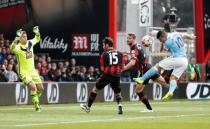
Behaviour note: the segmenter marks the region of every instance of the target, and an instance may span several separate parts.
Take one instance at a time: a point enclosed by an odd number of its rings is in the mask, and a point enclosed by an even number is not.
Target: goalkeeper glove
[[[39,28],[39,26],[35,26],[33,29],[33,31],[35,34],[36,35],[40,35]]]
[[[21,36],[22,36],[23,31],[21,30],[23,29],[20,29],[16,31],[16,36],[14,40],[14,41],[17,45],[19,41]]]
[[[22,29],[20,29],[16,31],[16,37],[21,37],[22,33],[23,33]]]
[[[15,37],[14,42],[14,43],[18,44],[18,43],[20,39],[20,37]]]

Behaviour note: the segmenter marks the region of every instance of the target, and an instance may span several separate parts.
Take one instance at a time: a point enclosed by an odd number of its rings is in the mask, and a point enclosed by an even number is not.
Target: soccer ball
[[[154,42],[154,38],[152,36],[146,35],[141,39],[141,43],[144,47],[148,47]]]

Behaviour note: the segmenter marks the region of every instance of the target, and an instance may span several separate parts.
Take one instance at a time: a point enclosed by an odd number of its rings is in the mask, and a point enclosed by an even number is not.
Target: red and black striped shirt
[[[109,49],[111,50],[106,51],[101,54],[100,61],[100,66],[103,67],[104,67],[103,75],[104,74],[110,74],[110,75],[119,77],[121,72],[122,66],[125,64],[124,59],[123,53],[114,49]]]
[[[137,66],[139,70],[142,71],[146,65],[147,66],[149,64],[147,60],[146,55],[144,50],[140,44],[137,44],[133,45],[130,49],[130,53],[132,57],[132,59],[135,59],[136,61],[136,62],[135,66],[136,64],[136,68]]]

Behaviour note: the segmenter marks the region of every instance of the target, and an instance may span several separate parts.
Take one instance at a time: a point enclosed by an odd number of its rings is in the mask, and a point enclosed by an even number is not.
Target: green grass
[[[175,100],[168,102],[162,102],[152,101],[152,105],[155,111],[156,112],[150,113],[141,113],[140,111],[145,108],[142,103],[136,102],[124,102],[124,115],[117,115],[117,110],[116,103],[94,103],[91,113],[87,114],[80,109],[79,104],[63,104],[43,105],[43,111],[40,113],[35,112],[31,105],[15,106],[0,106],[0,129],[210,129],[210,101],[199,101]]]

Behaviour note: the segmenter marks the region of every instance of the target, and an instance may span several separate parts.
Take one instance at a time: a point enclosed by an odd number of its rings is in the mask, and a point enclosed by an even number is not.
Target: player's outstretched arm
[[[10,44],[10,48],[11,52],[16,53],[17,49],[17,45],[19,41],[20,37],[21,36],[23,31],[21,30],[23,29],[20,29],[16,31],[16,36],[11,45]]]
[[[34,28],[33,26],[33,31],[35,35],[35,36],[32,40],[32,44],[34,45],[40,42],[41,37],[40,34],[39,28],[40,27],[36,26]]]
[[[196,38],[196,36],[188,34],[189,33],[186,33],[182,34],[183,38],[186,39],[191,40],[195,40]]]
[[[123,67],[122,72],[126,71],[130,69],[134,66],[135,66],[136,60],[135,59],[131,59],[131,60],[128,64]]]

